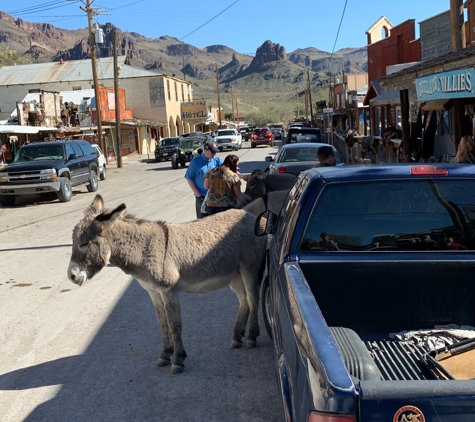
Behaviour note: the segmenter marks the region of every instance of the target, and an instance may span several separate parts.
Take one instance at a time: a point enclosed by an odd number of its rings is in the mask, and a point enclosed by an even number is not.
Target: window
[[[323,189],[310,216],[300,247],[301,250],[322,251],[321,234],[325,232],[335,241],[341,251],[406,251],[445,250],[450,249],[447,245],[449,238],[467,249],[475,250],[475,180],[458,180],[454,179],[430,180],[399,179],[392,181],[329,183]]]
[[[170,82],[171,81],[167,80],[167,84],[168,100],[172,101],[171,100],[171,95],[170,86]]]
[[[80,146],[83,151],[84,151],[84,155],[89,156],[97,156],[97,153],[93,146],[87,142],[83,141],[85,142],[80,142]]]
[[[73,154],[75,154],[73,147],[72,148],[71,144],[66,144],[65,147],[66,151],[66,155],[68,158]]]
[[[182,98],[182,102],[186,101],[185,100],[184,93],[184,87],[182,83],[181,86],[181,90]]]
[[[77,143],[73,142],[71,144],[73,148],[75,153],[80,157],[84,156],[84,154],[81,149]]]
[[[176,100],[178,103],[179,98],[178,100],[178,90],[177,83],[178,82],[174,81],[175,93]]]
[[[73,91],[77,91],[82,90],[82,87],[80,86],[73,86],[72,89]]]

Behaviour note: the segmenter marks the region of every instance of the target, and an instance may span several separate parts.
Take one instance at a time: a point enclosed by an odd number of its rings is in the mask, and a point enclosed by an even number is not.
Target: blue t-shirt
[[[200,156],[193,158],[188,167],[184,177],[188,180],[193,181],[203,197],[206,195],[207,191],[204,187],[204,175],[211,169],[218,166],[223,164],[223,160],[219,157],[215,156],[209,160],[207,160],[203,152]]]

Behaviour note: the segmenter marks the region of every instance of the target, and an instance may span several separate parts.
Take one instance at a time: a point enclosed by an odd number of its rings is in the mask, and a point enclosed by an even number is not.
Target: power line
[[[348,0],[345,0],[345,3],[340,21],[335,41],[330,58],[330,62],[329,67],[330,73],[331,71],[331,67],[333,56],[338,38],[341,27],[344,17]]]
[[[53,1],[22,9],[21,9],[10,11],[5,12],[10,15],[28,14],[40,12],[48,10],[55,9],[59,7],[70,6],[67,4],[65,4],[63,0],[59,0],[61,1]]]
[[[240,0],[237,0],[223,10],[206,22],[194,30],[182,37],[180,40],[182,40],[200,29],[209,23],[230,8]]]

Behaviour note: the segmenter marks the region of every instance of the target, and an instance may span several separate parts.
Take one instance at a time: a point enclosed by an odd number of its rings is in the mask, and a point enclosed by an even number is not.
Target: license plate
[[[259,136],[259,139],[264,139],[263,136]]]
[[[168,153],[163,153],[163,156],[168,156]]]

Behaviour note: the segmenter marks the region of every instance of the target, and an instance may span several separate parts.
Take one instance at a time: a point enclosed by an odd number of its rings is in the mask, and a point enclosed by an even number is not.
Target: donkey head
[[[73,231],[73,241],[72,254],[68,270],[68,277],[72,282],[81,286],[88,278],[91,278],[103,268],[108,263],[111,253],[111,246],[110,242],[105,234],[110,227],[116,220],[122,216],[126,207],[124,203],[111,211],[104,209],[104,202],[102,197],[98,193],[92,203],[85,212],[85,216],[75,227]]]
[[[266,193],[267,189],[266,190],[265,179],[269,173],[269,167],[264,171],[258,170],[254,170],[249,177],[246,186],[245,194],[252,200],[257,198],[261,196]]]

